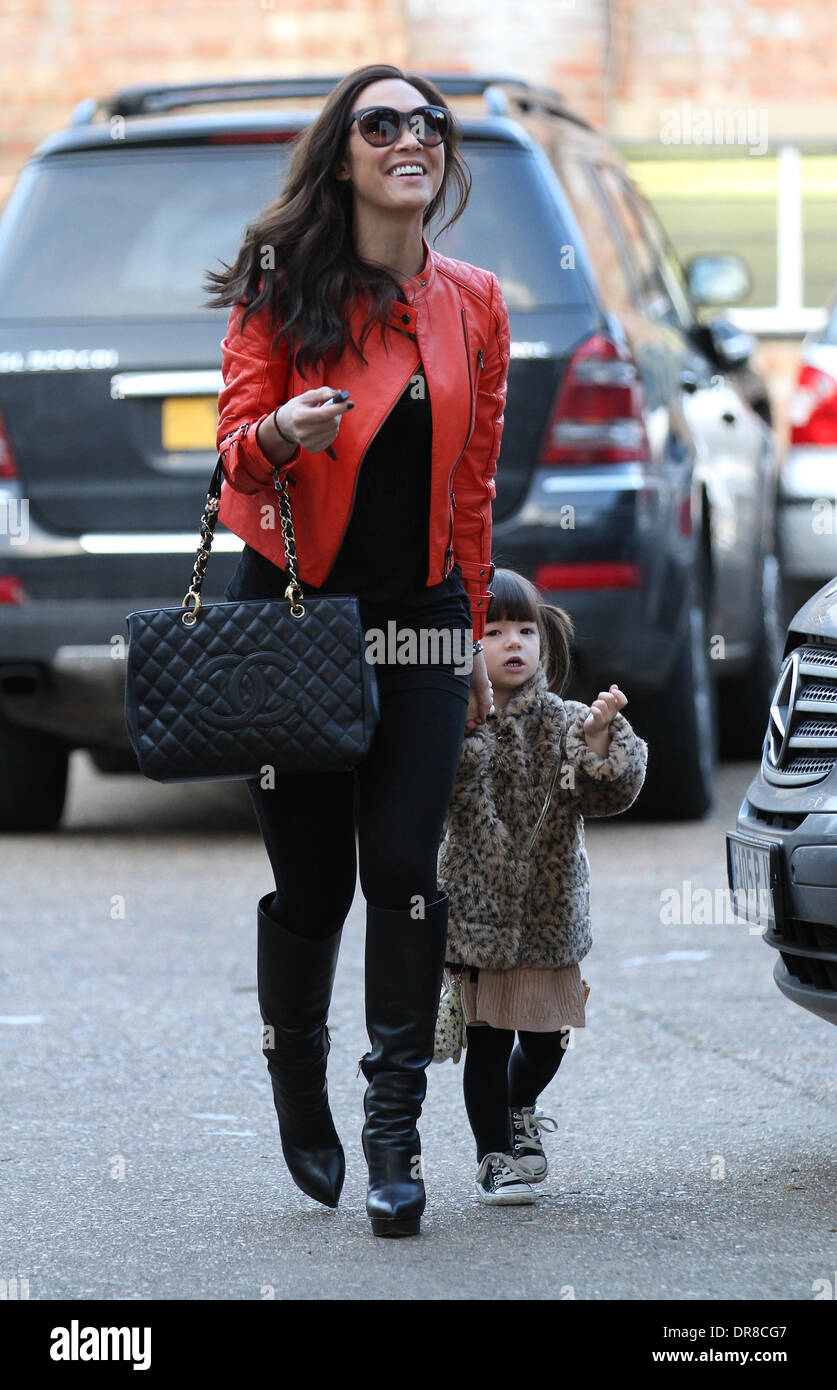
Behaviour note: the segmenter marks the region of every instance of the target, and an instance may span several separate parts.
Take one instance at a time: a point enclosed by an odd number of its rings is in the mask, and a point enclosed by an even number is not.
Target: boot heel
[[[370,1217],[373,1236],[390,1237],[415,1236],[420,1234],[420,1216],[414,1217]]]

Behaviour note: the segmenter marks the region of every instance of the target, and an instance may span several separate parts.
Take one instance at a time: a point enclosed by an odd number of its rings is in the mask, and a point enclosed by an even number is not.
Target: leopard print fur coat
[[[439,855],[438,880],[440,889],[449,894],[448,962],[485,969],[557,968],[580,962],[592,945],[589,905],[589,865],[584,842],[583,816],[609,816],[629,808],[644,784],[648,748],[621,713],[610,724],[611,743],[603,760],[588,747],[582,729],[591,707],[550,693],[542,666],[534,675],[514,692],[504,707],[464,739]],[[543,806],[557,758],[560,766],[550,806],[530,855],[527,845]]]

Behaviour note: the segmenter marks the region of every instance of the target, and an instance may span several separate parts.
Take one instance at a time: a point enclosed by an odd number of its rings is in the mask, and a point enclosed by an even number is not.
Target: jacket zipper
[[[464,305],[461,311],[469,374],[469,385],[471,397],[471,414],[468,435],[461,451],[450,470],[449,479],[449,516],[450,522],[448,546],[445,553],[444,578],[449,574],[453,564],[453,558],[454,512],[456,508],[455,495],[452,485],[454,472],[466,450],[472,434],[475,422],[475,395],[468,340],[466,315]],[[476,354],[483,370],[485,365],[481,347]]]

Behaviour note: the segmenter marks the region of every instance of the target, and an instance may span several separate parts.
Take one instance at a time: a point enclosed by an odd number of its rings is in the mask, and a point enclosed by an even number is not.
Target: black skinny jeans
[[[325,938],[342,926],[354,897],[358,860],[362,892],[370,905],[392,909],[410,908],[413,895],[421,894],[428,905],[439,898],[436,876],[438,850],[463,740],[468,703],[455,692],[437,688],[387,688],[384,678],[379,683],[380,717],[367,758],[352,772],[295,775],[277,780],[276,789],[264,790],[257,780],[247,782],[276,883],[276,899],[268,912],[292,931],[315,940]]]
[[[470,1125],[476,1141],[478,1162],[489,1152],[508,1153],[512,1151],[512,1137],[508,1109],[534,1105],[542,1092],[556,1074],[566,1050],[569,1029],[546,1033],[517,1030],[518,1043],[514,1047],[515,1031],[495,1028],[488,1025],[468,1026],[463,1083],[464,1099]]]
[[[358,857],[362,892],[370,905],[396,910],[410,908],[416,894],[430,904],[439,898],[436,876],[437,857],[464,736],[470,682],[467,674],[448,668],[448,675],[430,667],[375,664],[381,712],[368,755],[357,768],[349,772],[304,774],[278,778],[274,789],[262,788],[258,778],[247,782],[274,876],[277,893],[268,912],[294,933],[313,939],[328,938],[343,925],[355,893]],[[458,569],[454,578],[405,608],[391,607],[399,627],[463,628],[471,621],[467,598]],[[288,575],[247,546],[225,594],[229,600],[282,596]],[[361,600],[360,611],[364,629],[382,624],[379,610]],[[308,585],[305,593],[328,592]]]

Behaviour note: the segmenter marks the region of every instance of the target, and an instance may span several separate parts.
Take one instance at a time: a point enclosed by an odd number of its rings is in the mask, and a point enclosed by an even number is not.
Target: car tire
[[[754,649],[749,659],[747,670],[740,676],[722,683],[720,691],[720,757],[730,760],[760,759],[769,710],[770,700],[780,669],[785,639],[785,627],[783,619],[783,588],[779,563],[775,555],[769,554],[762,557],[761,610],[759,629]]]
[[[0,833],[53,831],[60,823],[66,798],[69,752],[67,745],[53,736],[0,720]]]
[[[701,818],[713,804],[718,743],[717,688],[714,665],[708,651],[708,566],[704,552],[691,581],[688,617],[670,681],[660,692],[631,701],[624,712],[635,731],[648,743],[648,763],[645,784],[626,815],[641,820],[685,820]]]

